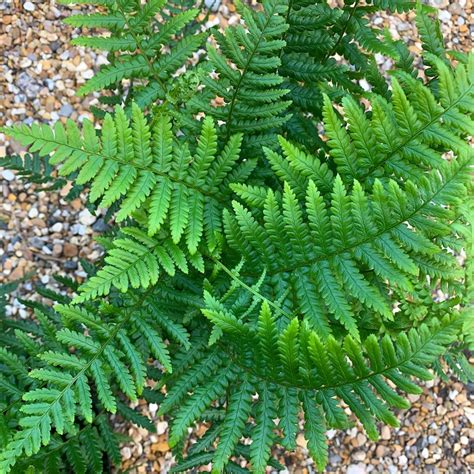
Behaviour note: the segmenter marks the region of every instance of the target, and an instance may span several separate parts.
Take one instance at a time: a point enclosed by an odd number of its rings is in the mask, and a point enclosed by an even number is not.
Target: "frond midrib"
[[[108,345],[112,343],[120,329],[127,323],[131,316],[130,310],[125,318],[118,324],[115,327],[106,341],[104,341],[99,349],[87,363],[71,380],[60,392],[56,398],[50,403],[48,408],[39,418],[38,422],[33,427],[29,426],[27,432],[30,432],[41,425],[46,416],[50,416],[50,412],[55,404],[60,402],[66,392],[71,389],[80,377],[85,374],[96,360],[98,360]],[[23,442],[30,438],[27,436],[23,436]],[[18,432],[23,434],[23,431]]]
[[[301,269],[309,267],[318,262],[331,260],[331,259],[344,253],[353,251],[356,248],[362,245],[370,243],[395,228],[412,218],[422,210],[425,206],[429,205],[436,196],[443,191],[446,186],[466,167],[470,166],[470,162],[468,161],[460,167],[456,171],[449,179],[445,181],[441,187],[437,189],[435,193],[431,194],[424,202],[408,215],[404,216],[403,220],[400,220],[395,223],[372,235],[368,238],[357,242],[350,246],[347,246],[331,253],[312,258],[306,261],[300,262],[290,266],[273,269],[267,268],[267,275],[275,275],[281,273],[289,273]],[[241,275],[246,276],[257,276],[258,274],[254,272],[241,271]]]
[[[227,141],[231,135],[231,129],[230,125],[232,122],[232,117],[234,108],[237,101],[237,96],[239,92],[245,77],[248,71],[254,56],[257,52],[261,41],[264,36],[266,28],[267,28],[275,12],[277,5],[276,1],[270,13],[268,16],[257,42],[255,46],[249,55],[246,63],[242,71],[238,81],[234,89],[234,92],[231,99],[229,110],[226,122],[227,132]]]
[[[175,177],[168,173],[158,170],[152,166],[146,166],[138,164],[133,160],[129,161],[118,159],[116,156],[112,157],[104,155],[101,153],[88,150],[83,148],[77,147],[69,143],[63,143],[43,137],[35,137],[29,133],[27,136],[33,137],[37,140],[47,143],[52,143],[60,147],[67,147],[75,151],[87,154],[88,157],[99,157],[106,161],[113,161],[124,166],[131,166],[141,171],[145,171],[168,179],[174,183],[181,185],[198,193],[210,198],[223,205],[227,205],[228,201],[218,197],[218,195],[205,190],[194,185],[184,180]],[[0,128],[0,131],[4,131],[8,133],[9,127]],[[14,134],[22,135],[26,135],[21,131],[14,131]],[[94,177],[87,182],[94,181],[95,177]]]
[[[441,332],[445,330],[447,326],[440,326],[438,331],[431,333],[430,338],[423,342],[423,344],[413,352],[410,353],[410,356],[404,358],[395,365],[386,366],[381,370],[372,372],[364,376],[360,376],[353,379],[341,382],[331,385],[324,385],[324,384],[316,386],[304,385],[303,384],[299,385],[281,380],[277,380],[265,376],[239,363],[239,359],[232,355],[230,355],[232,362],[245,372],[252,376],[257,378],[268,384],[279,386],[285,388],[295,388],[299,390],[322,392],[331,392],[338,389],[349,386],[349,387],[368,381],[372,378],[380,375],[383,376],[391,371],[399,369],[422,353],[425,347],[429,345]],[[228,346],[226,346],[222,349],[228,351]],[[449,324],[453,324],[452,320]]]
[[[357,178],[360,181],[365,181],[381,166],[392,160],[394,156],[413,141],[417,139],[423,132],[443,118],[443,116],[459,104],[464,98],[470,94],[474,86],[473,84],[470,84],[468,88],[461,94],[457,97],[457,99],[441,112],[428,122],[421,127],[416,133],[412,135],[394,149],[390,151],[382,161],[370,167],[368,171],[361,176]]]

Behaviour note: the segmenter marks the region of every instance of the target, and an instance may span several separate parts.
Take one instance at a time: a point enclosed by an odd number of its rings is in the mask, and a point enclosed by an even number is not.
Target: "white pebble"
[[[88,209],[85,209],[79,213],[79,222],[84,225],[91,225],[96,221],[96,217],[90,213]]]
[[[407,464],[408,460],[407,456],[403,455],[401,455],[398,460],[398,464],[401,466],[405,466]]]
[[[4,179],[8,181],[12,181],[15,177],[15,175],[12,171],[8,170],[4,170],[3,172],[2,170],[2,175]]]
[[[150,415],[154,418],[158,409],[158,405],[154,403],[150,403],[148,407],[150,412]]]
[[[445,23],[449,22],[449,21],[451,18],[451,14],[449,11],[445,10],[440,10],[438,16],[441,21]]]
[[[346,474],[366,474],[366,468],[364,464],[360,463],[358,464],[353,464],[349,465],[346,472],[348,473]]]
[[[29,211],[28,213],[28,217],[30,218],[34,218],[38,217],[39,213],[38,209],[36,207],[32,207]]]
[[[32,2],[28,1],[24,3],[24,9],[27,11],[31,12],[35,10],[35,6]]]
[[[61,232],[63,228],[63,224],[59,222],[57,222],[51,227],[51,231],[54,232]]]
[[[157,435],[161,435],[163,434],[167,431],[168,427],[168,423],[165,421],[161,421],[156,424],[156,431]]]
[[[364,461],[366,457],[366,453],[362,451],[357,451],[351,455],[354,461]]]
[[[50,277],[48,275],[45,275],[41,276],[41,281],[44,285],[45,284],[49,283]]]

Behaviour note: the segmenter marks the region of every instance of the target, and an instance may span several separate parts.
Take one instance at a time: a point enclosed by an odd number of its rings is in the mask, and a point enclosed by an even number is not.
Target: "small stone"
[[[168,428],[168,422],[164,421],[161,421],[156,424],[156,431],[157,435],[160,435],[165,434]]]
[[[208,8],[212,11],[216,11],[219,9],[221,2],[221,0],[204,0],[204,3],[207,8]]]
[[[300,433],[301,434],[298,434],[296,442],[299,447],[306,448],[307,446],[307,441],[304,436]]]
[[[63,252],[65,257],[74,257],[78,255],[79,251],[77,246],[73,244],[69,243],[65,243],[63,248]]]
[[[61,255],[63,251],[63,246],[60,244],[54,244],[53,247],[52,252],[53,256],[55,256],[57,257]]]
[[[40,238],[35,236],[30,239],[29,240],[30,245],[34,248],[38,249],[42,249],[44,245],[44,241]]]
[[[132,456],[131,448],[126,446],[121,449],[122,458],[123,460],[127,460],[131,458]]]
[[[386,452],[386,447],[383,445],[378,445],[375,452],[377,457],[380,458],[384,456]]]
[[[99,233],[106,232],[111,227],[101,218],[99,218],[92,226],[92,230]]]
[[[352,459],[356,461],[364,461],[366,457],[366,453],[363,451],[357,451],[352,454]]]
[[[150,403],[148,407],[150,412],[150,415],[154,418],[158,409],[158,405],[155,403]]]
[[[408,460],[407,456],[403,455],[401,455],[398,460],[398,464],[401,466],[405,466],[407,464]]]
[[[366,469],[365,465],[360,463],[361,464],[350,464],[347,469],[346,473],[349,474],[366,474]]]
[[[474,463],[474,453],[472,454],[470,454],[465,457],[465,461],[469,464],[470,464]]]
[[[28,213],[28,217],[31,219],[38,217],[39,213],[38,209],[36,207],[32,207],[29,211]]]
[[[162,452],[168,452],[170,448],[169,449],[169,444],[165,441],[164,441],[157,443],[153,444],[151,448],[152,452],[157,452],[155,451]]]
[[[96,220],[96,217],[90,213],[89,209],[85,209],[79,213],[79,222],[84,225],[88,226],[94,224]]]
[[[387,426],[383,426],[381,430],[381,437],[383,440],[387,440],[391,439],[391,431],[389,427]]]
[[[451,14],[449,11],[445,10],[440,10],[438,16],[441,21],[445,23],[449,22],[449,21],[451,18]]]
[[[59,111],[59,115],[64,117],[68,117],[72,114],[74,110],[71,105],[66,103],[62,105]]]
[[[438,439],[436,436],[430,435],[428,438],[428,443],[431,444],[436,444],[436,443]]]
[[[63,263],[65,264],[63,265],[65,270],[75,270],[78,268],[78,264],[77,262],[72,260],[69,260]]]
[[[57,222],[51,227],[51,231],[54,232],[58,232],[58,233],[62,231],[63,229],[63,224],[59,222]]]
[[[35,11],[35,6],[32,2],[28,1],[26,2],[25,2],[23,6],[25,10],[31,12]]]
[[[11,181],[15,179],[15,175],[12,171],[8,170],[3,170],[2,173],[3,179],[8,180],[6,181]]]
[[[85,235],[86,233],[86,228],[84,225],[80,224],[75,224],[71,226],[71,233],[74,235]]]

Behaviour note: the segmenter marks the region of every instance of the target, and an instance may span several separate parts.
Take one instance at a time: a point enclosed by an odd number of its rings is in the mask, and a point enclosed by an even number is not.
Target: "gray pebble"
[[[31,246],[37,249],[42,249],[44,245],[44,240],[36,236],[29,239],[29,242]]]
[[[69,104],[68,105],[67,103],[62,105],[59,111],[59,115],[65,117],[69,117],[72,113],[74,111],[73,107]]]
[[[63,265],[65,270],[75,270],[78,268],[78,264],[77,262],[72,260],[69,260],[63,263],[65,264]]]
[[[99,233],[106,232],[111,227],[101,218],[99,218],[92,226],[92,230]]]

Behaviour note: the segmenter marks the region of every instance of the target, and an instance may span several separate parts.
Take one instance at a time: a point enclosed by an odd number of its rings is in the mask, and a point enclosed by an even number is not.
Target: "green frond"
[[[36,150],[42,155],[51,154],[50,163],[59,164],[59,174],[66,177],[78,171],[76,180],[78,184],[90,183],[90,200],[99,202],[100,207],[109,207],[118,203],[117,222],[130,218],[136,210],[145,210],[148,216],[148,233],[151,237],[164,227],[169,229],[174,244],[178,244],[185,233],[189,253],[193,255],[204,238],[211,249],[215,246],[216,233],[221,233],[220,213],[228,190],[226,178],[231,179],[240,151],[241,135],[232,136],[226,144],[221,153],[217,153],[216,132],[212,120],[206,119],[203,124],[202,133],[198,141],[195,155],[173,137],[170,118],[159,116],[151,125],[138,107],[133,105],[131,123],[120,108],[116,108],[114,117],[107,115],[102,126],[102,135],[100,141],[90,121],[85,121],[82,131],[70,120],[65,128],[58,122],[52,131],[49,126],[34,126],[30,128],[22,125],[8,130],[14,138]],[[157,272],[152,269],[147,283],[156,282]],[[127,262],[119,261],[116,265],[127,265]],[[134,253],[144,253],[138,247]]]
[[[277,72],[281,62],[278,55],[286,43],[281,39],[287,28],[285,21],[288,0],[267,0],[262,2],[263,10],[258,11],[239,3],[238,7],[246,28],[241,25],[228,28],[224,33],[214,32],[219,49],[208,47],[208,53],[211,66],[219,75],[218,81],[212,76],[205,76],[202,81],[205,88],[189,102],[190,111],[202,111],[220,121],[224,122],[222,132],[228,137],[235,132],[244,133],[244,148],[258,154],[262,145],[270,146],[274,135],[273,130],[281,127],[289,118],[283,114],[291,103],[283,99],[288,91],[279,87],[282,81]],[[213,106],[213,101],[217,97],[224,101],[224,105],[217,107]]]
[[[322,339],[313,331],[293,321],[281,330],[274,330],[271,345],[277,347],[282,357],[262,360],[260,349],[265,333],[260,327],[264,318],[270,323],[277,320],[264,303],[259,319],[259,324],[245,323],[251,333],[246,339],[235,339],[233,329],[217,321],[224,334],[219,343],[225,345],[230,357],[225,363],[229,370],[236,370],[229,386],[230,396],[220,434],[221,438],[213,455],[215,471],[221,470],[229,458],[238,452],[237,443],[249,418],[254,416],[256,425],[250,432],[252,469],[256,472],[263,472],[268,462],[271,448],[277,440],[274,419],[280,418],[280,426],[284,431],[285,443],[293,444],[297,431],[298,411],[305,413],[305,434],[311,454],[317,463],[318,469],[323,470],[327,460],[326,427],[340,426],[347,422],[340,403],[346,403],[364,426],[371,438],[377,439],[376,419],[396,426],[396,420],[389,408],[406,408],[409,403],[390,386],[394,383],[400,390],[411,393],[418,393],[420,389],[412,382],[412,378],[425,379],[431,376],[426,368],[442,354],[460,331],[463,323],[462,317],[446,318],[441,321],[433,320],[430,324],[402,333],[395,340],[385,335],[381,340],[372,334],[361,344],[349,336],[341,343],[332,338]],[[192,423],[211,404],[218,401],[221,393],[219,386],[211,396],[210,390],[217,382],[213,375],[191,380],[186,372],[177,376],[176,384],[184,383],[194,394],[177,413],[172,430],[180,436],[185,432],[184,422]],[[212,353],[201,356],[200,364],[203,368]],[[211,374],[221,374],[224,369],[220,365],[211,370]],[[305,341],[298,352],[294,341]],[[171,406],[165,397],[165,412],[170,412]],[[256,392],[259,397],[250,397]],[[255,405],[255,412],[250,406]]]
[[[183,31],[197,16],[199,10],[193,9],[171,16],[163,14],[167,1],[147,1],[145,4],[135,3],[128,4],[114,1],[92,2],[62,2],[68,4],[90,4],[104,6],[106,11],[101,13],[71,15],[64,22],[77,28],[104,29],[108,31],[108,36],[80,36],[71,42],[75,45],[89,47],[114,53],[108,56],[109,64],[104,66],[78,90],[78,94],[84,95],[94,91],[121,87],[124,80],[135,80],[129,95],[137,97],[136,102],[144,109],[158,99],[164,99],[166,94],[165,83],[170,82],[178,69],[183,66],[202,44],[206,36],[199,33],[192,35],[183,35]],[[161,20],[157,19],[157,14],[161,14]],[[165,52],[164,45],[168,46]]]
[[[247,262],[252,262],[251,267],[242,270],[241,274],[251,276],[258,269],[255,262],[261,262],[260,270],[265,268],[273,283],[265,291],[274,292],[271,288],[286,287],[289,274],[297,275],[285,298],[297,314],[302,314],[313,328],[317,328],[325,335],[329,334],[332,314],[354,337],[358,338],[355,302],[387,320],[392,319],[388,291],[394,285],[407,292],[412,292],[412,283],[422,274],[448,281],[457,275],[449,270],[450,257],[436,242],[436,236],[441,237],[451,232],[450,228],[431,224],[439,213],[450,215],[449,209],[459,205],[461,196],[465,195],[470,159],[462,156],[449,164],[445,163],[437,170],[419,180],[418,186],[408,181],[403,189],[392,181],[385,185],[376,180],[371,191],[366,191],[355,181],[352,190],[345,186],[339,176],[334,180],[331,204],[326,203],[313,182],[309,180],[305,201],[297,201],[296,195],[286,183],[283,196],[277,199],[270,190],[262,212],[254,212],[234,202],[235,215],[226,214],[224,218],[226,234],[230,245],[244,257]]]
[[[161,336],[151,325],[153,317],[145,312],[138,314],[135,307],[124,308],[115,313],[113,322],[108,322],[105,314],[97,314],[72,306],[58,305],[54,308],[62,318],[64,326],[55,333],[58,350],[40,352],[39,359],[44,363],[27,375],[41,385],[35,384],[23,394],[20,421],[21,429],[9,440],[0,458],[2,470],[7,470],[24,454],[28,456],[36,455],[41,447],[54,443],[56,434],[76,435],[75,418],[92,423],[95,417],[92,393],[96,393],[100,404],[106,410],[113,413],[117,410],[116,386],[131,400],[136,400],[145,383],[145,366],[149,353],[157,358],[168,372],[172,371],[171,362],[167,348]],[[175,334],[180,326],[170,322],[162,325],[170,329],[170,334]],[[137,335],[145,338],[146,345],[136,343]],[[67,458],[76,454],[73,447],[66,451]],[[183,340],[188,341],[182,327],[180,335]],[[162,321],[168,320],[167,315],[162,314]],[[74,354],[68,352],[73,346]],[[148,352],[143,349],[148,346]]]

